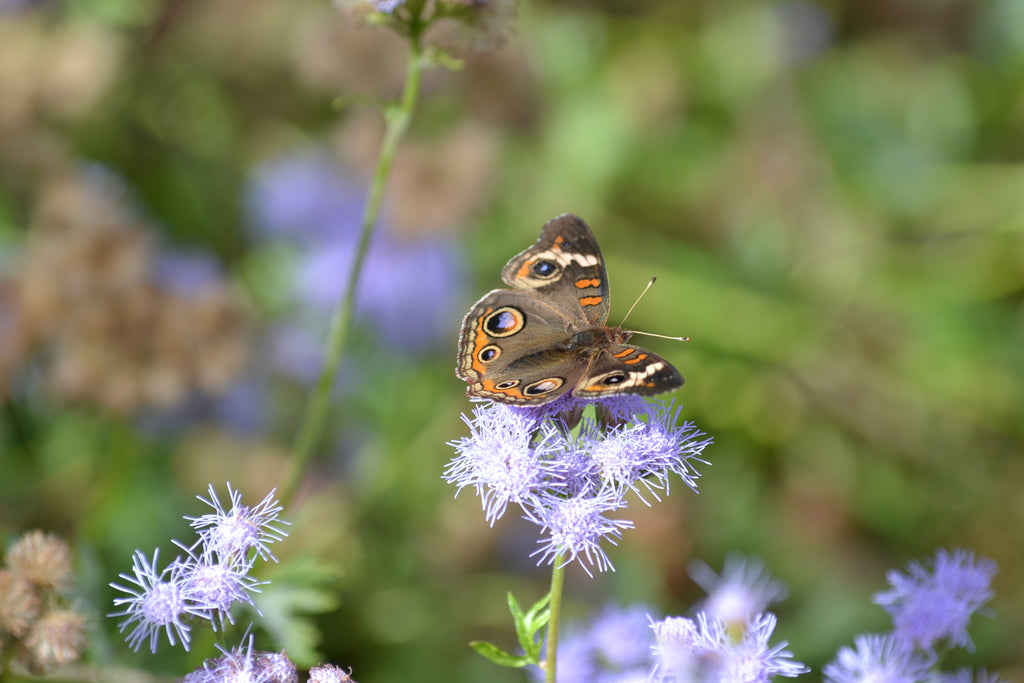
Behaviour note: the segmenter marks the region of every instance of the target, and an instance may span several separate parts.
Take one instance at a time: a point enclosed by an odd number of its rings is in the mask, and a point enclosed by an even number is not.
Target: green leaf
[[[474,641],[469,644],[476,652],[498,665],[511,668],[521,668],[527,665],[536,663],[532,658],[525,656],[517,656],[506,652],[491,643],[480,641]]]
[[[518,602],[512,594],[508,593],[507,597],[510,611],[513,617],[518,640],[528,659],[533,663],[538,662],[542,643],[536,636],[537,632],[548,623],[550,616],[547,606],[550,600],[550,593],[533,605],[528,612],[524,613]]]

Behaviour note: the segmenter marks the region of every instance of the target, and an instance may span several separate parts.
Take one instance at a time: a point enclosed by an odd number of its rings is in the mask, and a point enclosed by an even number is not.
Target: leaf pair
[[[542,666],[541,651],[545,639],[538,634],[548,623],[551,615],[549,607],[551,595],[550,593],[537,602],[525,614],[513,595],[509,592],[507,596],[510,611],[514,620],[516,632],[520,647],[525,654],[514,655],[503,650],[491,643],[480,641],[471,642],[470,646],[480,654],[496,664],[507,667],[520,668],[529,665]]]

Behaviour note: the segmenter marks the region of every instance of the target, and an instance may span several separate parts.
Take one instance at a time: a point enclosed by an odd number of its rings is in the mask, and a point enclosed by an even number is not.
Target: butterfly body
[[[502,278],[512,289],[495,289],[479,300],[465,316],[460,334],[457,376],[469,383],[467,395],[518,405],[543,405],[569,392],[580,398],[595,398],[626,393],[652,395],[680,387],[684,379],[669,362],[647,350],[628,343],[632,332],[606,324],[610,307],[607,274],[601,252],[588,226],[573,214],[565,214],[547,222],[537,243],[511,259],[502,272]]]

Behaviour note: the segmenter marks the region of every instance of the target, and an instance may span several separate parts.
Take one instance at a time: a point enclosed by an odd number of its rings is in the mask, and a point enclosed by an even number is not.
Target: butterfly
[[[627,343],[634,332],[606,324],[610,308],[608,279],[605,264],[593,234],[582,218],[564,213],[545,224],[538,242],[511,259],[502,270],[502,279],[512,289],[495,289],[475,303],[464,318],[459,337],[456,375],[468,383],[467,395],[509,404],[531,406],[543,405],[569,393],[581,399],[595,399],[622,394],[654,395],[681,387],[684,379],[670,362],[644,348]]]

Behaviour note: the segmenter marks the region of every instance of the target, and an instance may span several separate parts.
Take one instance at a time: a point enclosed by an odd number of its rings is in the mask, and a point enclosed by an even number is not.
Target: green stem
[[[560,555],[554,559],[551,587],[551,594],[549,606],[550,615],[547,630],[546,662],[545,667],[545,683],[556,683],[557,665],[558,630],[560,618],[560,613],[564,583],[565,569],[562,565],[563,557]]]
[[[419,25],[415,22],[411,27],[407,77],[401,100],[386,111],[386,129],[361,222],[361,229],[355,257],[343,295],[332,313],[326,346],[324,365],[306,407],[293,447],[293,456],[289,472],[281,494],[281,503],[286,506],[290,504],[315,449],[322,436],[330,402],[330,393],[341,362],[352,318],[357,286],[387,181],[399,144],[407,130],[419,96],[423,64]]]

